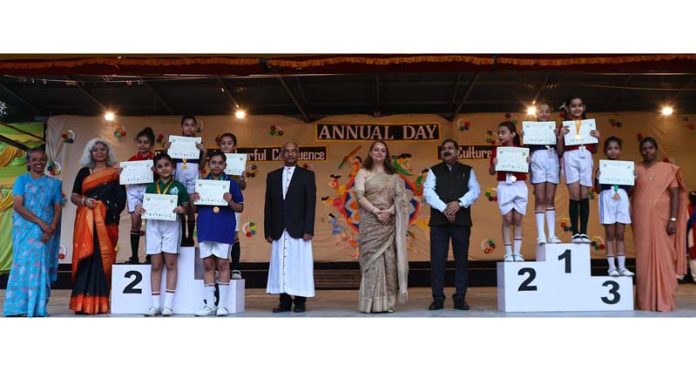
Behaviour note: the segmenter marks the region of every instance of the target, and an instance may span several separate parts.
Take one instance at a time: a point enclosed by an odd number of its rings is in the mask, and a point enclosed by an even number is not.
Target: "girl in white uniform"
[[[528,174],[524,173],[496,172],[495,167],[497,160],[497,146],[490,161],[489,174],[497,176],[498,184],[497,191],[498,203],[502,218],[502,232],[505,248],[504,262],[523,262],[524,259],[521,253],[522,241],[522,220],[526,212],[528,197],[528,190],[525,181]],[[520,140],[514,123],[510,121],[504,121],[498,125],[498,135],[500,146],[513,146],[520,147]],[[512,232],[514,226],[514,249],[512,241]]]
[[[555,195],[557,186],[560,182],[560,168],[558,154],[556,150],[556,146],[542,145],[528,145],[531,160],[530,167],[530,180],[534,187],[535,203],[535,216],[537,227],[537,245],[548,243],[560,243],[561,241],[555,234]],[[536,106],[536,117],[537,121],[550,121],[552,109],[549,103],[545,101],[539,101]],[[545,216],[548,228],[548,236],[545,232],[545,227],[544,222]]]
[[[573,236],[572,243],[590,243],[591,241],[587,233],[590,206],[589,201],[589,191],[593,184],[592,177],[593,160],[592,156],[596,151],[598,147],[594,144],[565,146],[563,137],[570,131],[564,126],[559,132],[557,144],[558,151],[562,156],[564,172],[569,195],[569,215]],[[580,97],[573,95],[564,102],[565,120],[582,120],[586,118],[586,108]],[[600,135],[598,130],[594,130],[589,133],[599,140]]]
[[[608,274],[611,276],[634,276],[633,272],[627,269],[625,265],[625,251],[624,232],[627,224],[631,224],[630,211],[630,204],[629,197],[633,187],[622,185],[617,185],[599,184],[600,169],[598,169],[595,179],[596,188],[600,190],[599,199],[600,223],[605,226],[606,238],[606,247],[607,259],[609,266]],[[612,135],[604,141],[604,152],[609,160],[619,160],[622,144],[622,140]],[[618,270],[615,261],[615,256],[618,263]]]
[[[141,204],[143,200],[143,195],[145,191],[146,184],[133,184],[126,186],[127,192],[127,204],[131,219],[131,230],[130,234],[131,254],[129,261],[132,264],[139,264],[139,260],[138,253],[142,222],[140,214],[135,212],[136,205]],[[153,159],[154,156],[153,149],[155,137],[153,130],[149,127],[145,127],[144,129],[137,133],[135,140],[138,151],[135,155],[131,156],[127,161],[140,161]]]

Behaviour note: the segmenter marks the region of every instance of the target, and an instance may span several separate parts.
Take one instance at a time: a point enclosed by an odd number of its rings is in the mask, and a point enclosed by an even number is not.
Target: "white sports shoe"
[[[161,308],[155,307],[150,307],[144,314],[144,316],[149,317],[153,317],[158,315],[161,314],[160,309]]]
[[[580,234],[576,234],[572,236],[572,243],[582,243],[582,239]]]
[[[211,306],[206,305],[199,311],[195,313],[195,316],[199,317],[208,316],[215,314],[215,309],[210,307]]]
[[[162,316],[165,317],[172,316],[173,314],[173,310],[171,308],[165,307],[162,311]]]
[[[231,279],[235,280],[239,280],[242,279],[242,275],[240,271],[238,270],[233,270],[231,274]]]
[[[580,235],[581,241],[581,243],[590,243],[592,242],[588,235],[584,234],[582,234]]]
[[[218,307],[216,312],[216,316],[227,316],[228,314],[228,310],[224,307]]]
[[[547,242],[545,237],[540,237],[542,236],[538,237],[536,241],[537,245],[545,245]]]
[[[608,272],[608,275],[614,277],[618,277],[620,275],[618,270],[613,268],[610,268]]]
[[[548,236],[547,243],[551,243],[555,244],[558,243],[562,243],[562,240],[557,237],[558,236],[553,235],[549,237]]]
[[[633,277],[634,275],[635,274],[626,268],[623,268],[619,270],[619,274],[620,276]]]
[[[513,255],[514,254],[507,254],[502,258],[504,258],[503,262],[513,262],[515,261]]]
[[[514,261],[517,262],[523,262],[525,261],[522,255],[520,254],[513,254]]]

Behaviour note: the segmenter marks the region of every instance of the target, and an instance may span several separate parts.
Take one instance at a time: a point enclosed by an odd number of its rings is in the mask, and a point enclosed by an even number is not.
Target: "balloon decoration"
[[[256,224],[253,222],[247,222],[242,226],[242,230],[245,236],[249,238],[256,234]]]
[[[487,134],[486,143],[493,145],[496,145],[495,135],[493,131],[494,130],[489,130],[485,133]]]
[[[470,121],[466,121],[462,119],[458,119],[456,123],[459,130],[460,131],[467,131],[469,130],[471,125]]]
[[[284,133],[282,128],[280,126],[276,125],[271,125],[269,133],[269,135],[274,136],[283,136]]]
[[[609,119],[609,120],[611,127],[616,128],[622,128],[623,125],[621,121],[616,120],[612,118]]]
[[[126,129],[120,126],[117,126],[114,132],[114,136],[117,138],[125,137],[127,134]]]
[[[605,250],[606,247],[603,239],[599,236],[596,236],[592,238],[591,246],[596,250]]]
[[[487,238],[482,240],[481,244],[481,248],[485,254],[489,254],[495,250],[496,246],[494,240],[489,238]]]
[[[156,138],[156,143],[161,146],[165,145],[164,144],[164,138],[165,138],[164,134],[158,134]]]
[[[254,178],[256,175],[257,170],[257,166],[255,165],[251,165],[247,171],[245,173],[245,177],[248,178]]]
[[[62,133],[61,135],[63,139],[63,142],[69,144],[74,143],[76,136],[74,131],[69,129],[65,129]]]
[[[495,187],[491,187],[486,190],[485,195],[489,202],[496,202],[497,200],[497,190]]]
[[[59,176],[62,172],[62,166],[59,162],[55,161],[50,161],[47,166],[44,172],[48,175],[55,176]]]
[[[563,217],[561,220],[561,224],[560,224],[563,231],[564,232],[570,232],[572,229],[571,222],[570,224],[570,219],[567,217]]]

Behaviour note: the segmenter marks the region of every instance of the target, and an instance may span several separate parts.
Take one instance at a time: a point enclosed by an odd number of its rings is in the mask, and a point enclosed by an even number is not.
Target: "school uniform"
[[[235,237],[236,221],[235,212],[230,208],[225,206],[197,205],[198,214],[197,225],[200,254],[201,258],[212,256],[222,259],[229,259],[230,249],[234,243]],[[222,174],[218,180],[230,182],[229,191],[234,202],[239,204],[243,204],[243,196],[237,182],[228,175]],[[204,179],[214,179],[212,172]]]
[[[578,182],[583,186],[588,187],[592,187],[592,177],[593,161],[592,152],[594,149],[595,144],[590,144],[586,145],[579,145],[567,146],[564,148],[563,159],[563,169],[565,176],[566,184],[570,184]]]
[[[605,225],[609,225],[617,223],[626,224],[631,224],[630,209],[630,201],[629,196],[633,187],[625,185],[619,185],[617,186],[605,184],[600,184],[596,178],[596,188],[600,190],[599,197],[599,214],[600,224]],[[620,195],[618,199],[613,196],[616,194]]]
[[[528,200],[528,190],[525,182],[527,178],[527,174],[518,172],[496,172],[496,176],[498,181],[497,192],[498,203],[499,209],[502,215],[509,213],[513,209],[525,216]],[[495,147],[489,164],[493,165],[494,161],[497,156],[497,147]]]
[[[185,160],[181,159],[173,159],[175,165],[175,169],[174,178],[185,186],[189,194],[194,193],[195,189],[195,182],[199,177],[200,165],[199,167],[200,161],[199,159],[189,159]]]
[[[530,168],[531,184],[537,184],[547,182],[555,184],[560,184],[560,168],[558,154],[555,149],[555,146],[539,145],[530,145],[526,147],[530,148]]]
[[[178,254],[179,250],[181,235],[181,229],[180,216],[178,215],[176,221],[156,220],[147,220],[145,238],[146,254],[151,255],[163,253]],[[159,180],[146,186],[145,194],[164,194],[177,196],[177,207],[189,202],[189,197],[184,185],[173,179],[166,183]]]

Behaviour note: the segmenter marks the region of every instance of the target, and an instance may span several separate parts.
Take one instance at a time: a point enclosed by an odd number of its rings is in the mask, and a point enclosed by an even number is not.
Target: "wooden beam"
[[[546,87],[548,83],[551,73],[549,70],[546,74],[542,83],[538,88],[535,93],[532,99],[531,104],[535,104],[537,100],[543,91]]]
[[[102,110],[103,111],[107,111],[108,109],[105,105],[100,102],[92,93],[80,84],[80,80],[68,74],[68,78],[72,80],[76,81],[76,85],[75,85],[82,93],[99,106]]]
[[[300,104],[292,92],[287,85],[285,81],[282,76],[278,75],[277,77],[279,81],[292,101],[300,112],[303,118],[307,123],[311,121]]]
[[[42,138],[34,134],[15,127],[6,123],[2,122],[0,122],[0,126],[8,127],[9,128],[25,135],[31,136],[32,137],[42,142],[45,142],[44,138]]]
[[[4,142],[14,147],[16,147],[22,150],[27,151],[31,149],[31,148],[21,143],[15,141],[5,136],[0,134],[0,141]]]
[[[171,107],[152,85],[146,81],[143,81],[143,84],[154,96],[165,108],[169,114],[173,114],[175,112],[174,111]]]
[[[225,82],[220,78],[216,78],[217,82],[222,86],[224,92],[228,98],[232,103],[233,104],[235,109],[241,107],[238,103],[234,98],[229,88]]]
[[[453,120],[460,111],[463,106],[471,93],[480,75],[480,71],[476,71],[475,73],[468,83],[467,86],[465,93],[457,107],[452,113],[449,120]]]
[[[39,109],[22,97],[16,92],[11,89],[4,84],[0,82],[0,87],[10,95],[20,102],[25,106],[31,109],[34,114],[39,114],[42,112]]]

